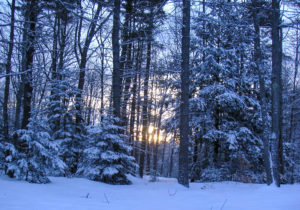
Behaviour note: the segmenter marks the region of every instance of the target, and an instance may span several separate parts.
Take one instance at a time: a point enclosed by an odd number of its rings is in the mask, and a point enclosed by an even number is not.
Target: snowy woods
[[[240,1],[220,0],[69,0],[0,0],[0,174],[34,183],[50,183],[49,176],[79,177],[111,184],[131,184],[127,175],[138,176],[150,175],[152,182],[159,177],[177,177],[179,183],[188,187],[190,182],[235,181],[249,183],[283,184],[300,182],[300,78],[299,74],[300,22],[300,3],[295,0],[246,0]]]

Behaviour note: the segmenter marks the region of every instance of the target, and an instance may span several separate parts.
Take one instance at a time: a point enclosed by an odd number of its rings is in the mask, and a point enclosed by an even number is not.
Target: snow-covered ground
[[[149,182],[148,178],[142,179],[130,177],[134,184],[127,186],[116,186],[95,182],[80,178],[63,178],[51,177],[52,184],[32,184],[0,176],[0,210],[107,210],[198,210],[300,210],[300,185],[284,185],[280,188],[258,184],[247,184],[231,182],[213,183],[192,183],[189,190],[177,184],[175,179],[160,178],[158,182]]]

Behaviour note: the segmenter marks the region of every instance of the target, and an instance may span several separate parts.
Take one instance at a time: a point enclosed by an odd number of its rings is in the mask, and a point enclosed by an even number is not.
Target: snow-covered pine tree
[[[193,73],[193,78],[197,78],[192,85],[192,91],[193,97],[191,100],[193,132],[195,158],[192,168],[196,169],[195,173],[191,172],[196,178],[205,181],[234,180],[249,182],[261,182],[264,178],[258,175],[263,173],[262,162],[262,142],[259,134],[263,131],[260,128],[261,119],[260,116],[261,108],[258,99],[258,94],[256,86],[258,78],[251,65],[252,58],[251,54],[252,48],[252,29],[249,24],[249,19],[243,15],[243,5],[238,3],[229,3],[221,0],[216,4],[205,6],[210,7],[207,13],[199,14],[195,28],[196,37],[193,43],[193,47],[195,56],[192,61],[195,67]],[[216,172],[219,176],[213,176]]]
[[[83,142],[84,137],[85,139],[85,130],[83,125],[76,125],[74,118],[77,112],[74,105],[74,100],[77,93],[76,89],[73,84],[75,84],[68,78],[72,78],[71,73],[68,69],[57,72],[58,78],[51,81],[51,95],[49,95],[48,99],[45,103],[45,109],[43,113],[47,118],[47,123],[49,127],[50,131],[49,131],[51,138],[55,143],[59,145],[59,149],[58,153],[60,157],[65,163],[67,166],[62,174],[65,176],[69,176],[74,175],[77,171],[79,162],[82,158]],[[53,173],[56,175],[62,175],[59,170]],[[78,133],[78,130],[83,131]],[[76,126],[82,126],[79,128]]]
[[[14,145],[9,144],[2,134],[0,134],[0,174],[2,174],[6,172],[6,159],[9,160],[9,157],[8,157],[11,152],[13,152],[14,147],[12,146]]]
[[[125,143],[128,136],[123,134],[124,133],[124,129],[118,125],[119,121],[117,118],[113,118],[112,115],[103,116],[101,123],[97,126],[92,126],[88,128],[88,139],[89,143],[87,147],[84,151],[84,160],[79,170],[79,173],[88,178],[96,181],[100,181],[111,184],[129,184],[131,183],[125,175],[129,173],[134,173],[134,170],[137,165],[133,156],[130,155],[132,148]]]
[[[28,129],[22,129],[18,130],[13,133],[13,139],[15,147],[10,149],[10,155],[6,157],[7,163],[7,175],[11,177],[30,182],[35,183],[46,183],[50,182],[47,176],[47,172],[54,170],[64,170],[65,166],[64,162],[61,160],[57,154],[58,150],[58,145],[51,141],[51,138],[49,134],[49,128],[45,120],[39,117],[36,114],[31,117],[28,125]]]
[[[7,165],[11,160],[14,155],[15,155],[16,151],[14,146],[11,142],[10,139],[6,139],[1,133],[0,135],[0,174],[6,174],[7,172]]]

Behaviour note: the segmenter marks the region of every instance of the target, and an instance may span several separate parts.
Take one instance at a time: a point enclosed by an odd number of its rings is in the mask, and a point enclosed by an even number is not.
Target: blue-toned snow
[[[118,186],[100,183],[81,178],[66,178],[50,177],[52,183],[48,184],[31,184],[23,181],[19,181],[2,176],[0,176],[0,210],[107,210],[208,210],[300,210],[300,184],[290,185],[283,185],[279,188],[258,184],[247,184],[232,182],[210,183],[192,183],[189,189],[183,187],[177,183],[176,179],[159,178],[158,182],[149,182],[149,177],[142,179],[130,177],[134,184]]]

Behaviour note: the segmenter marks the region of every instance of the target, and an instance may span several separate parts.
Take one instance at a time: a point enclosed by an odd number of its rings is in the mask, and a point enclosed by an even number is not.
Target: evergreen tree
[[[262,121],[260,113],[262,110],[258,100],[258,93],[255,84],[259,82],[256,74],[253,70],[251,53],[252,49],[248,47],[252,42],[253,38],[253,34],[252,30],[249,26],[249,18],[243,14],[244,6],[238,3],[230,3],[221,1],[213,5],[210,5],[210,14],[199,14],[198,20],[203,23],[196,26],[195,30],[197,37],[193,42],[195,51],[197,56],[192,59],[196,69],[193,73],[193,78],[197,78],[192,85],[192,91],[194,98],[191,99],[193,136],[194,142],[194,159],[192,167],[195,171],[192,172],[194,177],[200,179],[212,182],[211,173],[218,173],[219,175],[216,180],[228,180],[232,179],[242,181],[263,182],[263,177],[259,176],[262,172],[262,166],[256,163],[262,163],[262,142],[260,134],[262,133],[261,125]]]
[[[11,147],[10,149],[10,155],[6,158],[8,162],[7,165],[7,175],[13,178],[24,180],[34,183],[46,183],[51,182],[47,176],[47,172],[54,170],[64,170],[65,166],[64,162],[57,156],[58,150],[58,145],[54,142],[52,142],[49,133],[49,128],[45,120],[38,117],[35,115],[31,117],[27,129],[18,130],[13,133],[13,137],[15,149]]]
[[[48,101],[44,103],[46,108],[43,112],[44,115],[47,116],[47,123],[49,127],[50,131],[51,139],[59,145],[59,149],[58,153],[62,160],[66,163],[67,167],[65,168],[64,175],[69,176],[75,174],[82,157],[82,152],[84,145],[85,134],[85,130],[82,124],[77,124],[74,120],[74,116],[76,116],[77,111],[74,104],[74,99],[78,91],[74,86],[71,81],[67,79],[72,75],[68,68],[57,73],[59,79],[53,79],[51,82],[51,94],[48,98]],[[81,132],[76,132],[76,129],[83,131]]]
[[[89,127],[88,132],[88,145],[84,151],[84,159],[82,164],[78,172],[92,180],[99,181],[112,184],[129,184],[131,183],[125,175],[129,173],[134,173],[134,168],[138,166],[134,163],[134,157],[130,155],[132,148],[124,143],[126,142],[128,136],[121,133],[125,133],[122,127],[118,126],[119,120],[110,116],[103,116],[101,123],[97,126]]]

